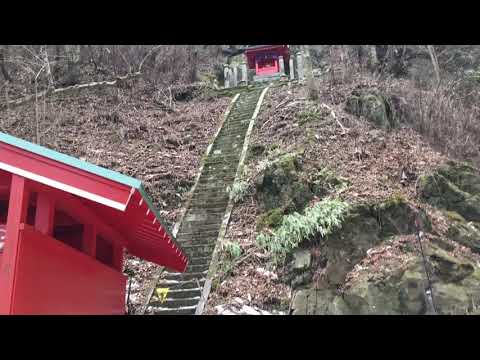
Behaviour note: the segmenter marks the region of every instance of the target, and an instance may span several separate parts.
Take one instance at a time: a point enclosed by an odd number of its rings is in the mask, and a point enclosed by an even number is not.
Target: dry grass
[[[459,159],[472,161],[480,165],[480,109],[474,104],[470,105],[472,94],[461,94],[458,90],[458,82],[449,82],[429,91],[420,90],[408,85],[396,90],[406,99],[407,109],[405,120],[428,139],[446,155]]]

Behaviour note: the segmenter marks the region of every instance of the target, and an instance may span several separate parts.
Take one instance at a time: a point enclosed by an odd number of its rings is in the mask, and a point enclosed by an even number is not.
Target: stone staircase
[[[229,201],[229,192],[234,182],[244,144],[245,136],[257,105],[261,100],[262,87],[247,92],[241,93],[233,105],[222,127],[214,141],[192,194],[188,207],[176,235],[176,240],[185,252],[189,259],[189,264],[185,273],[163,272],[155,288],[169,288],[165,299],[160,299],[154,294],[148,304],[145,314],[165,315],[194,314],[201,298],[209,267]]]

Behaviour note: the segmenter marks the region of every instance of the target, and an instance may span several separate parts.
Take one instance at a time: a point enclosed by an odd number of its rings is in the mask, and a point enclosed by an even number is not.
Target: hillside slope
[[[254,129],[245,171],[237,185],[236,202],[229,225],[221,269],[214,280],[206,314],[243,313],[239,309],[246,305],[257,309],[289,311],[295,314],[421,314],[433,312],[465,314],[475,312],[480,298],[479,264],[480,226],[479,219],[480,171],[472,166],[453,162],[433,148],[425,138],[396,116],[401,109],[392,106],[396,98],[381,93],[374,81],[361,79],[348,85],[339,85],[333,89],[319,81],[320,99],[309,101],[304,86],[283,86],[271,88]],[[434,309],[430,309],[423,290],[427,285],[415,221],[420,219],[423,234],[422,247],[426,255],[428,271],[433,283]],[[444,188],[439,188],[428,179],[439,174],[450,174]],[[365,98],[368,103],[360,113],[351,105],[360,103]],[[334,212],[340,203],[349,208],[336,218],[341,211]],[[384,97],[392,107],[391,112],[382,102]],[[310,225],[318,212],[319,223]]]

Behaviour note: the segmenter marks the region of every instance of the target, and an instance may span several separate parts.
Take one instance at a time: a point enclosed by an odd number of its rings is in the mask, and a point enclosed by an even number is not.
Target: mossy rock
[[[446,164],[438,169],[437,172],[456,185],[460,189],[465,192],[475,195],[480,194],[480,171],[468,163],[466,162],[460,162],[448,161]]]
[[[256,192],[257,200],[262,208],[267,211],[277,208],[284,208],[289,212],[296,211],[301,212],[313,197],[310,187],[302,175],[302,170],[301,155],[297,153],[282,155],[268,167],[260,177],[256,181]]]
[[[334,171],[327,167],[322,168],[322,169],[312,176],[310,181],[311,185],[311,190],[316,196],[321,197],[325,196],[333,190],[339,190],[347,188],[350,185],[347,179],[337,176]]]
[[[249,160],[260,156],[264,154],[265,152],[265,146],[260,144],[253,144],[249,146],[247,158]]]
[[[444,282],[452,282],[456,283],[461,281],[472,274],[474,271],[474,267],[469,263],[458,259],[452,256],[448,255],[445,251],[441,249],[437,249],[437,251],[429,256],[429,262],[432,266],[434,275]]]
[[[406,201],[402,196],[394,196],[384,202],[374,206],[374,211],[377,213],[378,219],[381,225],[381,232],[380,236],[384,238],[398,234],[408,234],[415,233],[416,230],[415,225],[415,217],[417,213]],[[426,231],[431,231],[431,223],[425,215],[423,218]]]
[[[259,232],[265,228],[274,228],[280,225],[281,225],[284,214],[284,210],[280,208],[275,208],[259,216],[257,220],[257,225],[256,229],[258,233]]]
[[[475,225],[474,223],[462,222],[455,222],[448,228],[447,236],[451,239],[461,244],[470,248],[473,252],[480,253],[480,234],[479,225]]]
[[[419,181],[419,193],[421,197],[431,205],[451,211],[455,211],[468,221],[480,222],[480,192],[477,190],[480,183],[480,176],[473,167],[466,164],[450,162],[432,174],[421,177]]]
[[[402,197],[395,197],[384,202],[371,204],[358,204],[353,206],[344,220],[341,228],[328,237],[322,245],[322,256],[327,262],[325,271],[327,283],[333,286],[342,284],[347,274],[359,261],[365,257],[367,250],[381,243],[392,236],[415,233],[415,211]],[[426,232],[430,228],[426,226]]]
[[[432,309],[427,305],[425,292],[426,280],[423,264],[416,250],[412,250],[410,259],[399,261],[392,258],[386,258],[384,265],[389,271],[385,273],[373,273],[379,270],[375,267],[364,270],[356,276],[342,294],[327,289],[320,291],[309,287],[296,292],[292,306],[295,314],[370,314],[385,315],[389,314],[408,315],[420,315],[429,313]],[[428,260],[433,269],[432,280],[435,306],[439,314],[467,314],[480,312],[480,267],[469,260],[461,257],[454,257],[435,245],[428,244],[425,248]],[[333,308],[330,304],[341,303],[340,307]]]
[[[377,126],[383,128],[393,128],[397,125],[392,115],[391,107],[387,98],[381,95],[370,93],[355,93],[346,99],[345,110],[349,113],[358,116],[365,116],[365,118],[373,123]]]
[[[461,215],[454,211],[444,211],[445,216],[450,220],[453,221],[458,222],[465,223],[466,221]]]
[[[328,314],[337,315],[349,314],[349,309],[342,298],[330,290],[307,289],[303,289],[296,292],[293,297],[291,306],[293,315],[319,315]]]

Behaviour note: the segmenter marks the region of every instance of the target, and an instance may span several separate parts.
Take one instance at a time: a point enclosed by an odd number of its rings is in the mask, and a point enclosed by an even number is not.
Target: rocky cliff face
[[[469,165],[450,162],[433,173],[419,179],[419,194],[423,200],[444,212],[448,226],[447,234],[442,234],[431,226],[429,219],[422,215],[423,230],[426,234],[422,244],[433,286],[433,309],[429,305],[425,292],[427,286],[425,270],[417,240],[414,219],[421,214],[413,206],[399,198],[376,204],[355,206],[345,221],[342,229],[320,243],[315,250],[311,246],[309,252],[319,254],[309,267],[297,267],[292,261],[293,285],[296,289],[292,304],[292,314],[428,314],[436,311],[441,314],[463,314],[480,313],[480,265],[477,254],[480,248],[479,199],[480,172]]]

